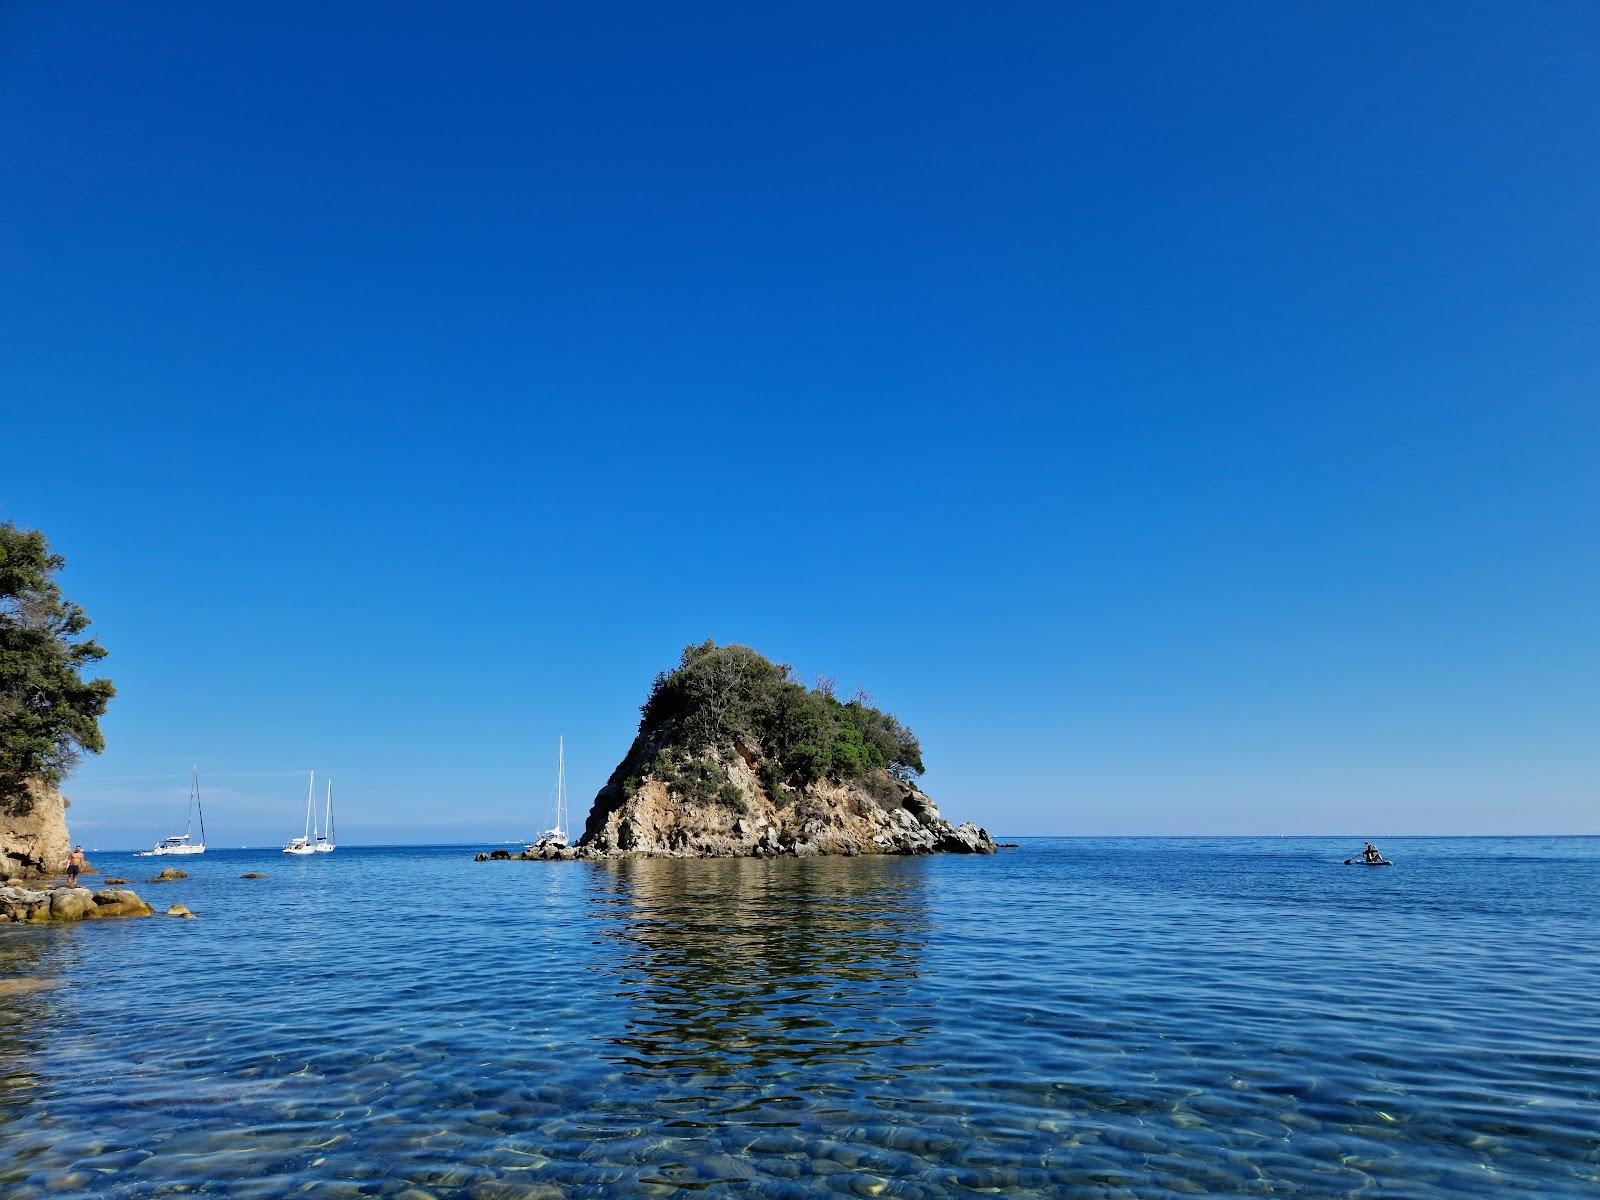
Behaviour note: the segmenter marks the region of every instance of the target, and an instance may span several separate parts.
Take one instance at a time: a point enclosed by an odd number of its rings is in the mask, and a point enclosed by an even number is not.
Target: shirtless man
[[[75,846],[69,857],[69,861],[67,869],[68,887],[78,887],[78,875],[85,869],[86,861],[81,844]]]

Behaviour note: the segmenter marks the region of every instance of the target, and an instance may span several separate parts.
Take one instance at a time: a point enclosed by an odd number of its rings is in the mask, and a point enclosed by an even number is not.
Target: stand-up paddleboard
[[[1362,859],[1345,859],[1343,865],[1389,866],[1394,864],[1388,860],[1369,861]]]

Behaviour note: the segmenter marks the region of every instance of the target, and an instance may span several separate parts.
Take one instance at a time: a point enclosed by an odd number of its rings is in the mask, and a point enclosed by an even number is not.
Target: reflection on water
[[[1554,1198],[1600,1195],[1600,962],[1591,906],[1600,889],[1600,842],[1525,843],[1486,877],[1480,848],[1461,842],[1384,843],[1400,867],[1352,873],[1326,842],[1261,841],[1220,871],[1214,846],[1132,840],[1035,842],[993,859],[853,860],[475,864],[461,850],[341,850],[325,862],[211,851],[160,898],[192,907],[202,919],[110,922],[56,929],[0,929],[0,981],[43,981],[0,991],[0,1195],[6,1200],[179,1196],[543,1200],[649,1196],[888,1197],[1449,1196],[1495,1192]]]
[[[49,1023],[52,1001],[49,993],[64,983],[61,951],[70,951],[70,941],[64,941],[59,930],[46,928],[6,929],[0,938],[0,1128],[33,1101],[40,1084],[39,1073],[47,1067],[35,1052]],[[5,1181],[0,1167],[0,1185]]]
[[[591,911],[619,952],[605,967],[629,1006],[628,1030],[612,1043],[635,1077],[733,1077],[746,1093],[823,1063],[866,1067],[925,1027],[908,999],[927,932],[918,862],[887,861],[638,860],[625,862],[598,876]]]

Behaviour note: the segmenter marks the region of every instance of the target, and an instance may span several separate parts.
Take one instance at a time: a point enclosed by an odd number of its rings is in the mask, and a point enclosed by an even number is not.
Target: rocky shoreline
[[[759,844],[746,853],[734,848],[719,848],[708,850],[682,849],[604,849],[588,844],[564,847],[538,846],[515,852],[502,848],[480,852],[473,857],[475,862],[502,861],[598,861],[641,858],[677,859],[724,858],[744,857],[760,858],[858,857],[868,855],[904,856],[935,853],[992,854],[1001,846],[987,841],[989,834],[970,822],[952,828],[951,834],[931,847],[912,849],[863,849],[858,845],[846,844],[836,849],[822,849],[810,844],[768,846]],[[1004,848],[1015,848],[1015,844],[1004,844]]]
[[[994,854],[998,848],[986,830],[970,822],[955,826],[943,819],[930,799],[920,792],[906,787],[893,804],[852,794],[848,788],[839,799],[849,802],[814,808],[798,824],[777,813],[705,816],[662,795],[654,813],[634,805],[621,822],[609,821],[592,828],[576,846],[539,845],[515,852],[503,848],[479,853],[473,861],[557,861],[635,858],[758,858],[934,854]],[[641,836],[634,821],[652,826]]]
[[[84,888],[63,886],[39,889],[24,886],[8,885],[0,888],[0,923],[39,923],[150,916],[155,911],[136,893],[122,889],[108,888],[92,892]]]

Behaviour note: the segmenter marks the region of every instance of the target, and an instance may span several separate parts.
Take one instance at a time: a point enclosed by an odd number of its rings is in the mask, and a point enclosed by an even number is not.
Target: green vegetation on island
[[[807,688],[790,669],[744,646],[706,642],[686,647],[677,666],[658,675],[643,706],[637,733],[625,756],[596,796],[577,847],[530,850],[524,858],[606,857],[617,854],[680,857],[751,857],[994,852],[994,841],[975,823],[949,823],[916,781],[923,771],[922,749],[915,733],[860,692],[848,702],[838,699],[831,679]]]
[[[84,752],[99,753],[104,745],[99,722],[116,690],[107,679],[84,679],[84,671],[107,654],[94,639],[83,636],[91,621],[80,606],[66,599],[54,579],[65,560],[50,550],[43,534],[0,522],[0,813],[21,816],[31,807],[30,782],[56,787]]]
[[[660,673],[642,709],[639,736],[658,748],[651,772],[671,779],[686,793],[738,806],[739,793],[701,757],[708,752],[736,752],[742,747],[755,752],[762,763],[765,786],[776,795],[823,780],[866,780],[882,769],[905,784],[923,772],[922,751],[916,735],[893,716],[871,706],[863,694],[843,703],[835,697],[828,681],[812,689],[797,681],[790,666],[774,663],[747,646],[718,646],[710,640],[684,649],[678,668]],[[623,780],[624,795],[632,795],[640,779],[635,775]]]

